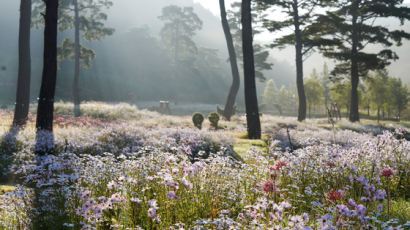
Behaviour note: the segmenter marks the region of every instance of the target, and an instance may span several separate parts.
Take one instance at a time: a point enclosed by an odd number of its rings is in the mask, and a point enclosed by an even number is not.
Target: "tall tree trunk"
[[[356,122],[360,120],[359,116],[358,101],[358,94],[359,74],[358,61],[357,57],[358,53],[359,35],[358,14],[358,9],[360,0],[355,0],[352,4],[352,40],[351,63],[351,88],[352,86],[351,96],[350,111],[349,120],[352,122]]]
[[[29,108],[30,100],[30,91],[31,69],[30,39],[31,17],[31,11],[32,5],[31,0],[21,0],[20,11],[19,34],[19,56],[18,73],[18,77],[16,99],[15,110],[13,122],[13,127],[21,127],[25,125],[27,121],[28,117]]]
[[[306,119],[306,97],[304,88],[303,71],[303,59],[302,48],[303,50],[302,34],[300,28],[299,16],[298,11],[298,1],[294,0],[294,2],[292,5],[294,13],[294,21],[295,33],[296,43],[295,47],[296,51],[296,67],[297,77],[296,81],[298,93],[299,102],[298,117],[298,121],[302,121]]]
[[[233,110],[236,98],[240,85],[240,77],[237,62],[237,58],[232,37],[226,14],[225,4],[225,0],[219,0],[221,17],[222,26],[224,31],[225,36],[229,53],[231,68],[233,80],[229,93],[224,109],[224,113],[223,116],[229,121],[233,114]]]
[[[58,0],[45,0],[46,8],[46,12],[44,17],[45,21],[44,40],[43,72],[39,99],[38,103],[37,118],[36,124],[37,132],[44,131],[53,132],[53,120],[54,100],[56,84],[57,66],[57,31],[58,9]]]
[[[242,29],[243,51],[244,75],[245,100],[247,121],[248,137],[250,139],[261,139],[261,130],[259,113],[258,109],[257,90],[256,92],[255,73],[254,59],[253,40],[252,20],[251,11],[251,0],[242,0]]]
[[[78,4],[78,0],[74,0],[74,12],[75,16],[74,20],[75,30],[75,69],[74,73],[73,90],[74,112],[75,117],[79,117],[81,115],[80,112],[80,102],[81,104],[80,96],[79,87],[80,65],[80,30],[79,11]]]
[[[379,123],[380,119],[380,107],[378,107],[377,112],[377,123]]]

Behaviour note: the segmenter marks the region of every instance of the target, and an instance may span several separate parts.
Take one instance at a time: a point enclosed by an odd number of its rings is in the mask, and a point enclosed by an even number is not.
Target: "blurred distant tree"
[[[330,97],[330,92],[331,76],[328,67],[326,63],[324,63],[322,72],[321,74],[320,83],[323,88],[323,94],[325,107],[327,108],[329,107]]]
[[[36,125],[37,133],[44,131],[52,133],[53,131],[53,121],[54,101],[56,84],[57,74],[57,47],[58,13],[58,0],[44,0],[46,7],[44,18],[45,23],[44,34],[44,52],[43,71],[39,98],[38,104]]]
[[[241,9],[240,11],[241,4],[240,2],[236,2],[232,4],[232,10],[228,12],[229,14],[228,20],[230,28],[232,33],[234,44],[235,49],[237,53],[237,57],[243,65],[242,46],[242,42]],[[263,71],[272,69],[273,64],[268,61],[269,54],[269,50],[266,49],[266,47],[259,44],[253,43],[254,54],[255,76],[262,82],[266,80],[265,75],[264,77]],[[261,33],[262,31],[257,26],[258,19],[261,15],[256,13],[252,13],[253,27],[252,26],[253,32],[253,36]]]
[[[20,11],[19,34],[19,56],[18,73],[17,88],[15,109],[13,123],[13,127],[21,127],[25,125],[27,121],[28,117],[30,98],[31,65],[30,42],[31,16],[31,10],[32,4],[31,0],[20,0]]]
[[[410,7],[403,5],[403,0],[374,0],[370,1],[362,0],[340,0],[338,1],[333,1],[331,10],[327,11],[325,15],[318,17],[313,27],[316,31],[320,32],[320,36],[331,39],[335,42],[327,47],[321,47],[325,57],[334,59],[339,62],[334,71],[334,74],[350,74],[351,90],[351,99],[349,120],[353,122],[359,121],[359,76],[366,76],[368,70],[381,70],[390,64],[390,60],[395,60],[398,58],[395,52],[389,48],[395,43],[400,46],[402,39],[410,39],[410,33],[400,30],[391,30],[387,27],[375,23],[376,20],[382,18],[398,18],[403,26],[404,21],[410,19]],[[365,48],[369,45],[381,45],[385,47],[377,53]]]
[[[388,76],[386,71],[379,70],[374,74],[369,77],[366,82],[367,84],[368,91],[368,95],[370,99],[372,108],[376,110],[377,110],[377,119],[379,123],[381,116],[381,111],[384,107],[387,102],[388,102],[390,92],[387,82],[388,84]]]
[[[242,15],[242,46],[243,52],[244,74],[245,97],[246,115],[247,119],[248,139],[261,139],[261,129],[258,105],[255,77],[255,64],[254,59],[253,38],[252,21],[251,4],[251,0],[242,0],[242,5],[241,9]]]
[[[162,11],[162,15],[158,18],[164,22],[164,26],[161,30],[161,37],[164,44],[169,50],[173,57],[176,64],[183,59],[190,59],[192,54],[196,54],[198,50],[196,45],[192,38],[196,33],[196,31],[201,30],[203,22],[194,12],[192,7],[181,7],[174,5],[163,7]]]
[[[278,89],[273,79],[270,79],[267,83],[265,89],[264,88],[264,93],[262,97],[262,102],[265,106],[266,108],[271,109],[275,107],[275,106],[278,102]]]
[[[266,12],[277,11],[279,10],[287,16],[281,21],[274,19],[265,19],[264,24],[265,28],[272,32],[282,31],[283,29],[290,28],[294,30],[291,33],[283,35],[275,40],[271,47],[283,48],[290,45],[295,46],[296,56],[296,82],[298,93],[299,102],[298,117],[298,121],[303,121],[306,117],[306,98],[303,80],[303,61],[313,50],[317,46],[321,45],[330,41],[317,36],[317,31],[308,28],[316,19],[315,13],[315,9],[321,6],[325,6],[328,1],[320,0],[257,0],[259,9]]]
[[[237,61],[237,57],[230,28],[227,18],[227,16],[225,4],[225,0],[219,0],[221,19],[221,21],[226,40],[229,56],[231,67],[232,77],[233,79],[224,109],[223,116],[229,121],[234,111],[234,107],[237,94],[239,90],[240,84],[240,76]]]
[[[311,117],[311,110],[313,106],[321,105],[320,104],[323,99],[323,94],[324,90],[319,80],[319,76],[315,69],[314,69],[312,73],[310,78],[305,81],[304,86],[306,94],[307,104],[308,105],[309,117]]]
[[[340,108],[346,108],[347,114],[348,117],[350,106],[350,94],[351,90],[350,86],[347,81],[337,81],[332,85],[331,92],[331,99],[336,103],[340,110],[342,109]]]
[[[390,89],[391,103],[391,105],[396,112],[396,117],[400,122],[401,117],[401,113],[406,109],[409,101],[410,92],[407,86],[403,85],[401,79],[397,78],[389,78],[388,84]]]
[[[60,62],[64,60],[74,60],[73,96],[74,106],[74,113],[76,117],[80,116],[80,101],[81,103],[79,82],[80,76],[80,68],[87,68],[91,67],[91,63],[96,55],[94,51],[81,45],[80,37],[87,41],[98,41],[114,33],[114,29],[105,26],[104,23],[107,19],[107,15],[102,10],[110,8],[113,4],[113,2],[109,0],[59,0],[60,7],[59,10],[59,30],[61,31],[74,29],[74,40],[68,38],[64,39],[62,45],[58,49],[58,61]],[[34,16],[33,24],[38,27],[44,23],[40,13],[44,11],[44,4],[37,2],[34,8]]]

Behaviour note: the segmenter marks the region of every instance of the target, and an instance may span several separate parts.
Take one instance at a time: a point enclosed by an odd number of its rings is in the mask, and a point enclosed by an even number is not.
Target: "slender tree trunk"
[[[232,37],[226,14],[225,4],[225,0],[219,0],[222,26],[224,31],[225,36],[229,53],[231,68],[233,80],[226,103],[224,108],[224,112],[223,116],[229,121],[233,114],[233,110],[236,98],[240,85],[240,77],[237,62],[237,58]]]
[[[80,102],[81,104],[80,95],[79,83],[80,71],[80,29],[78,2],[78,0],[74,0],[74,12],[75,16],[74,20],[75,30],[75,69],[74,73],[73,90],[74,112],[75,117],[79,117],[81,115],[80,112]]]
[[[253,44],[253,32],[252,27],[251,4],[251,0],[242,0],[242,29],[243,51],[244,75],[245,100],[248,131],[248,139],[261,139],[261,130],[257,96],[255,77],[254,55]]]
[[[37,117],[36,125],[37,131],[46,131],[53,132],[53,120],[54,100],[56,83],[57,67],[57,31],[58,9],[58,0],[45,0],[46,8],[45,19],[44,42],[44,46],[43,69],[42,79],[38,104]]]
[[[377,113],[377,121],[379,124],[380,118],[380,109],[378,106]]]
[[[303,71],[303,59],[302,48],[303,50],[302,34],[300,28],[299,16],[298,11],[298,0],[294,0],[294,2],[292,6],[293,7],[294,15],[294,21],[295,33],[296,43],[295,47],[296,51],[296,67],[297,77],[296,81],[298,93],[299,102],[298,115],[298,121],[302,121],[306,119],[306,97],[304,88]]]
[[[358,92],[359,76],[358,59],[357,59],[359,40],[359,28],[358,21],[358,9],[360,0],[355,0],[352,4],[352,42],[351,65],[351,84],[352,88],[351,95],[350,112],[349,119],[351,122],[355,122],[360,121],[359,115],[358,102]]]
[[[19,56],[18,73],[18,77],[16,99],[15,110],[13,122],[13,127],[21,127],[25,125],[27,121],[28,117],[30,98],[30,91],[31,69],[30,39],[31,17],[31,11],[32,5],[31,0],[21,0],[20,10],[19,39]]]

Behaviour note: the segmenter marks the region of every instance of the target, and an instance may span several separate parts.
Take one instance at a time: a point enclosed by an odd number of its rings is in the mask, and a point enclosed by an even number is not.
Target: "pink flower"
[[[275,186],[273,182],[271,181],[266,181],[263,186],[262,188],[264,192],[265,191],[267,193],[271,193],[275,192],[276,188],[275,190]]]
[[[276,171],[280,170],[281,168],[287,166],[287,163],[283,161],[280,161],[276,163],[273,169]]]
[[[386,177],[390,177],[394,175],[394,171],[390,168],[386,168],[382,170],[381,175],[382,176]]]

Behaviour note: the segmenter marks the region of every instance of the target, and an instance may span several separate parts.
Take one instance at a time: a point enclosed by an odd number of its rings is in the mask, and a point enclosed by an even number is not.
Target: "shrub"
[[[202,124],[204,120],[204,115],[202,113],[196,112],[198,113],[194,113],[192,117],[192,120],[194,124],[194,126],[198,128],[198,129],[202,129]]]
[[[211,126],[215,128],[216,129],[218,129],[218,124],[220,117],[217,112],[213,112],[209,114],[208,117],[209,121],[211,122]]]

